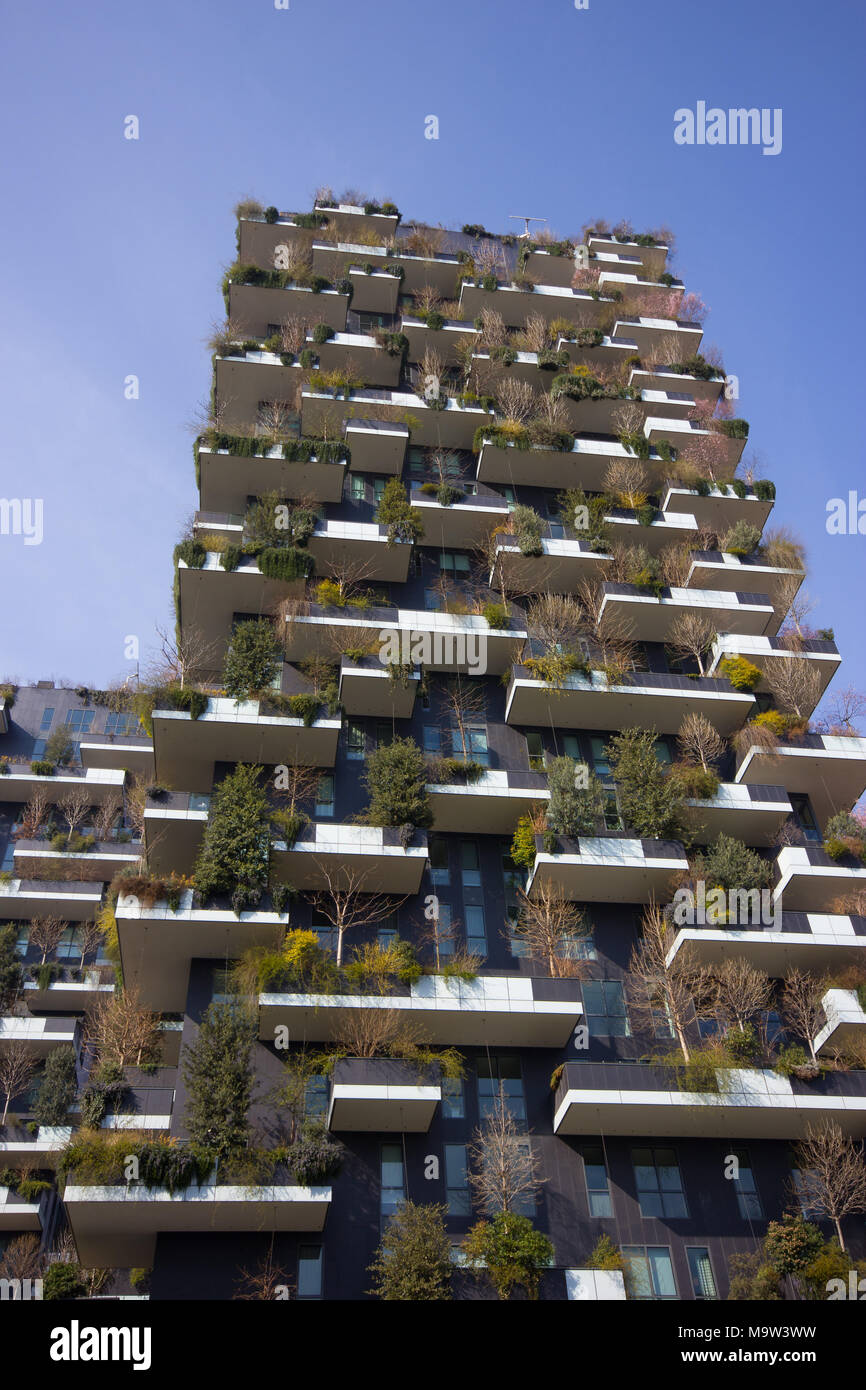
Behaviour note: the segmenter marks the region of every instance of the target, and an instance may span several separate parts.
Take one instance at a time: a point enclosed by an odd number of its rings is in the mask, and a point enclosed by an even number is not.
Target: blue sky
[[[774,520],[800,532],[809,550],[815,626],[833,626],[846,664],[839,682],[866,687],[862,631],[865,536],[828,536],[826,502],[857,488],[866,497],[860,427],[865,346],[856,309],[864,303],[862,152],[864,140],[864,16],[854,4],[731,0],[721,7],[594,0],[581,12],[568,0],[359,5],[351,0],[290,0],[286,11],[267,0],[191,0],[128,6],[90,2],[84,7],[6,6],[2,86],[6,134],[2,244],[3,496],[44,498],[44,541],[27,547],[20,536],[0,535],[0,677],[69,679],[95,686],[130,672],[123,641],[132,633],[147,649],[157,622],[171,626],[171,548],[196,503],[189,422],[209,387],[208,330],[222,315],[219,278],[234,252],[233,204],[246,193],[282,207],[308,207],[316,185],[355,186],[397,202],[406,217],[511,230],[508,213],[541,214],[563,236],[593,217],[629,217],[638,229],[667,222],[678,234],[678,270],[710,307],[705,342],[718,342],[742,389],[738,410],[752,422],[748,451],[780,489]],[[677,146],[673,141],[674,111],[697,104],[783,109],[783,147],[775,158],[754,147]],[[140,399],[123,399],[127,374],[140,378]],[[140,140],[123,139],[124,117],[140,120]],[[424,139],[425,116],[439,117],[439,141]]]

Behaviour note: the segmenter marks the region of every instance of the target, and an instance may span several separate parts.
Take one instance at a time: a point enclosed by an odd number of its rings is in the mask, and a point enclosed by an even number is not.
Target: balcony
[[[481,491],[444,506],[435,497],[423,493],[418,485],[412,485],[410,497],[411,505],[420,511],[424,527],[424,533],[418,545],[450,549],[472,549],[484,543],[492,530],[506,523],[510,508],[504,497],[489,491]]]
[[[97,770],[127,771],[148,776],[153,776],[153,749],[152,740],[144,736],[119,736],[105,735],[101,741],[80,742],[79,752],[84,771]]]
[[[328,1124],[332,1131],[407,1133],[427,1133],[441,1098],[440,1070],[437,1064],[420,1071],[409,1063],[390,1059],[344,1058],[336,1062],[332,1079]]]
[[[234,960],[253,947],[278,948],[289,922],[288,914],[267,910],[243,911],[239,916],[228,907],[195,907],[193,891],[184,890],[178,909],[173,911],[164,900],[147,908],[136,897],[120,896],[115,911],[124,981],[138,990],[143,1004],[158,1013],[182,1013],[186,1006],[190,963],[193,959]]]
[[[496,542],[495,559],[490,575],[491,587],[498,574],[502,575],[506,590],[519,593],[534,592],[573,593],[584,579],[595,577],[603,578],[610,560],[608,555],[592,549],[587,542],[577,539],[541,539],[542,554],[537,556],[522,553],[517,543],[506,535]]]
[[[467,982],[428,974],[411,986],[397,985],[390,995],[352,995],[264,994],[259,997],[260,1039],[272,1041],[277,1027],[286,1026],[290,1041],[324,1042],[337,1040],[358,1010],[387,1010],[401,1015],[424,1043],[446,1046],[520,1046],[547,1048],[565,1047],[583,1016],[579,981],[573,978],[555,979],[545,977],[481,975]]]
[[[268,335],[269,325],[282,323],[287,317],[297,317],[309,324],[326,323],[337,332],[345,332],[349,296],[334,289],[326,289],[319,292],[297,285],[271,288],[251,285],[231,284],[229,288],[229,318],[236,323],[243,338],[264,340]]]
[[[850,1046],[857,1046],[866,1036],[866,1012],[860,1003],[856,990],[830,988],[822,999],[826,1022],[815,1038],[814,1045],[816,1054],[843,1052]]]
[[[695,1093],[677,1090],[667,1068],[636,1064],[567,1062],[555,1098],[553,1129],[559,1136],[578,1135],[703,1138],[796,1140],[804,1137],[807,1127],[821,1121],[836,1121],[847,1135],[861,1139],[866,1133],[866,1072],[832,1073],[814,1082],[803,1082],[778,1075],[767,1069],[718,1069],[718,1093]]]
[[[820,975],[826,971],[837,971],[847,964],[866,963],[866,919],[854,916],[785,911],[779,912],[776,924],[756,925],[743,930],[720,926],[682,927],[678,933],[670,953],[671,958],[688,942],[692,952],[704,965],[715,967],[730,958],[742,957],[773,978],[781,978],[792,967]]]
[[[314,533],[309,539],[308,548],[316,563],[316,573],[320,575],[332,575],[334,571],[348,560],[355,561],[361,566],[365,582],[385,582],[406,583],[412,551],[412,545],[399,541],[389,545],[387,527],[374,522],[364,522],[327,519],[317,523]]]
[[[26,802],[31,794],[37,787],[42,789],[51,802],[56,802],[73,790],[80,788],[88,790],[92,804],[99,804],[104,800],[117,798],[124,785],[125,773],[122,769],[89,768],[85,770],[56,767],[52,775],[41,775],[31,771],[30,762],[9,762],[8,773],[0,776],[0,802]]]
[[[472,323],[454,319],[447,319],[440,328],[431,328],[422,320],[404,314],[401,324],[401,330],[409,342],[408,357],[411,362],[422,362],[428,348],[436,351],[446,365],[454,366],[460,363],[460,347],[468,339],[476,340],[478,332]]]
[[[507,691],[505,718],[510,725],[607,730],[635,726],[654,727],[659,734],[677,734],[687,712],[702,712],[720,733],[727,738],[744,723],[754,707],[754,696],[732,690],[728,681],[635,671],[625,683],[609,685],[603,671],[592,671],[590,676],[571,674],[555,687],[533,676],[528,667],[515,665]],[[781,778],[766,776],[756,780],[782,782]]]
[[[18,1193],[7,1187],[0,1185],[0,1233],[8,1233],[38,1232],[42,1229],[48,1193],[43,1192],[36,1201],[25,1201]]]
[[[22,878],[52,877],[51,869],[81,870],[81,880],[110,881],[120,869],[137,864],[141,854],[141,847],[130,843],[124,844],[115,840],[97,843],[89,850],[77,852],[52,850],[50,840],[18,838],[14,843],[14,872]]]
[[[331,1200],[331,1187],[300,1187],[284,1185],[254,1186],[225,1185],[210,1182],[173,1192],[137,1184],[109,1186],[81,1185],[69,1182],[64,1193],[64,1203],[79,1259],[84,1266],[102,1268],[152,1267],[159,1233],[301,1232],[319,1232],[323,1229]]]
[[[250,351],[241,355],[216,356],[214,360],[214,389],[222,429],[239,434],[254,431],[261,401],[281,402],[290,411],[302,376],[300,366],[284,366],[279,355],[264,351]]]
[[[773,499],[760,499],[750,489],[742,499],[727,485],[714,485],[706,497],[696,491],[677,484],[669,484],[664,488],[661,500],[661,509],[665,514],[684,513],[694,516],[699,526],[724,534],[738,521],[746,521],[762,532],[774,504]]]
[[[174,791],[161,794],[156,798],[151,795],[147,797],[144,812],[144,843],[148,865],[152,873],[159,875],[190,873],[198,853],[209,815],[210,796],[184,791]]]
[[[657,275],[663,274],[668,254],[668,247],[662,244],[645,247],[636,242],[620,240],[610,235],[599,234],[590,236],[587,243],[591,255],[596,261],[606,263],[620,263],[623,269],[630,269],[635,261],[647,271]]]
[[[59,1046],[72,1045],[77,1042],[78,1021],[71,1017],[40,1017],[0,1015],[0,1043],[23,1043],[35,1057],[42,1058]]]
[[[648,416],[644,423],[643,435],[653,443],[665,438],[682,452],[687,451],[690,443],[711,438],[716,441],[715,448],[719,467],[726,466],[733,472],[739,464],[747,442],[745,437],[730,437],[720,430],[704,430],[691,420]]]
[[[423,832],[416,831],[409,846],[402,845],[399,828],[336,824],[319,821],[307,825],[291,846],[279,840],[272,845],[272,864],[276,878],[304,891],[329,890],[329,886],[352,887],[364,893],[415,894],[419,892],[428,857],[427,838]]]
[[[794,812],[784,787],[722,783],[714,797],[706,799],[690,799],[685,803],[688,821],[698,843],[707,844],[721,834],[732,836],[751,846],[767,846],[772,844],[776,835],[784,822]]]
[[[271,612],[287,597],[303,595],[306,581],[303,576],[289,581],[272,579],[261,573],[257,560],[244,556],[234,570],[227,570],[220,564],[220,552],[209,551],[202,568],[190,568],[182,558],[177,561],[177,569],[180,595],[179,608],[183,625],[196,627],[207,652],[208,663],[219,669],[231,633],[235,614],[260,614]],[[157,765],[160,755],[156,749]]]
[[[719,670],[722,661],[726,658],[744,657],[762,671],[766,671],[768,661],[773,663],[803,661],[820,675],[820,684],[815,704],[819,702],[834,674],[841,664],[841,658],[834,642],[820,639],[800,639],[795,646],[778,637],[720,634],[715,640],[711,650],[708,674],[712,675]],[[756,687],[758,691],[766,691],[768,687],[765,678]]]
[[[614,340],[627,340],[640,357],[652,359],[657,355],[662,345],[669,341],[676,344],[678,359],[684,361],[698,353],[703,335],[703,330],[700,324],[677,320],[640,315],[635,317],[619,319],[615,324],[611,335]]]
[[[416,667],[403,678],[399,675],[395,676],[374,657],[365,657],[360,662],[343,655],[340,667],[339,700],[348,716],[358,716],[403,719],[411,718],[421,677],[421,667]]]
[[[10,1165],[20,1166],[26,1169],[55,1169],[62,1150],[69,1141],[73,1131],[71,1125],[51,1127],[39,1126],[34,1139],[29,1129],[19,1129],[12,1134],[11,1114],[5,1132],[6,1136],[0,1143],[0,1168]],[[0,1218],[0,1230],[4,1229]],[[0,1186],[0,1195],[5,1190]]]
[[[554,887],[570,901],[591,902],[645,903],[653,900],[664,900],[668,897],[673,874],[688,871],[688,861],[682,846],[676,842],[618,837],[582,837],[572,841],[558,835],[556,852],[544,852],[542,837],[536,837],[537,855],[527,881],[527,892],[531,896],[541,887]]]
[[[669,545],[684,545],[690,548],[698,531],[698,524],[694,516],[683,513],[661,513],[647,526],[642,524],[633,512],[618,508],[606,514],[604,520],[612,535],[613,541],[626,546],[642,546],[652,555],[657,555]]]
[[[710,402],[716,404],[721,397],[725,384],[725,376],[721,374],[709,380],[669,370],[656,364],[652,368],[632,367],[629,377],[629,384],[639,388],[643,392],[667,396],[672,408],[664,413],[677,415],[685,412],[673,408],[674,401]]]
[[[30,880],[15,878],[5,883],[0,882],[0,919],[23,919],[36,916],[55,915],[71,922],[92,920],[102,904],[103,882],[41,879]]]
[[[328,226],[334,229],[349,242],[360,232],[366,236],[375,235],[381,236],[383,242],[391,241],[395,235],[400,221],[398,214],[387,212],[366,212],[362,206],[342,203],[334,206],[316,203],[313,211],[326,215]],[[371,249],[365,246],[365,251]]]
[[[616,438],[605,436],[577,438],[570,451],[536,448],[521,449],[513,445],[502,445],[486,440],[479,453],[476,476],[478,482],[561,489],[580,487],[587,491],[604,492],[606,485],[605,480],[611,461],[631,458],[628,451]],[[669,466],[654,448],[644,466],[661,480]]]
[[[559,318],[566,318],[583,328],[597,327],[613,300],[603,298],[596,299],[587,291],[575,291],[568,286],[537,284],[532,291],[501,283],[496,290],[484,290],[479,282],[463,281],[460,288],[459,304],[467,319],[473,321],[486,307],[500,314],[507,327],[522,328],[530,315],[539,315],[549,322]]]
[[[360,462],[350,428],[357,418],[391,429],[401,426],[407,435],[410,422],[413,445],[471,450],[475,429],[490,420],[490,413],[475,405],[460,406],[455,397],[449,397],[444,408],[433,407],[422,397],[413,392],[360,389],[339,397],[328,392],[307,388],[302,391],[302,425],[304,434],[336,436],[345,427],[346,441],[353,444],[352,467],[364,471],[384,472],[377,462]]]
[[[766,595],[769,602],[784,608],[781,599],[781,591],[794,581],[798,590],[805,576],[803,571],[776,567],[720,551],[694,552],[686,586],[692,590],[706,588],[717,590],[745,590]],[[781,610],[778,617],[767,632],[774,636],[785,613]]]
[[[401,662],[423,664],[426,669],[446,672],[469,671],[473,674],[500,674],[508,668],[527,635],[516,617],[509,619],[512,625],[504,629],[491,629],[483,616],[383,607],[356,609],[333,608],[310,603],[307,613],[291,615],[286,619],[286,660],[294,664],[319,654],[324,655],[377,641],[382,648],[386,643],[399,645]]]
[[[391,388],[398,386],[401,369],[401,357],[387,352],[372,335],[353,333],[338,333],[324,343],[316,343],[311,334],[307,335],[307,347],[316,354],[320,370],[324,372],[354,370],[371,386]]]
[[[403,287],[404,294],[411,295],[428,286],[434,288],[443,300],[450,300],[454,295],[457,274],[461,264],[455,256],[445,253],[437,253],[432,256],[417,255],[406,250],[403,243],[397,243],[390,258],[393,262],[402,266],[404,270]]]
[[[384,268],[395,261],[385,246],[359,245],[348,242],[330,243],[314,240],[312,248],[312,267],[314,273],[335,282],[347,274],[355,289],[351,301],[352,311],[377,313],[392,315],[396,312],[401,286],[401,277]],[[365,271],[367,266],[373,267],[372,271]]]
[[[372,472],[382,475],[397,476],[401,474],[409,439],[409,429],[405,423],[350,415],[343,420],[343,430],[347,446],[351,449],[351,469],[357,472]],[[327,409],[323,407],[321,412],[323,421],[327,416]]]
[[[773,903],[788,910],[810,912],[824,912],[831,908],[834,899],[866,891],[866,868],[852,859],[850,863],[840,863],[831,858],[823,849],[810,846],[787,846],[780,850],[776,860],[776,881],[773,892]]]
[[[770,783],[784,786],[789,793],[807,795],[819,824],[822,828],[835,812],[851,809],[866,789],[866,739],[861,737],[808,734],[800,737],[796,742],[782,743],[771,750],[752,745],[741,761],[734,776],[735,782],[754,783]]]
[[[230,698],[210,698],[204,713],[195,720],[188,711],[154,710],[153,721],[157,779],[160,783],[180,788],[194,787],[206,792],[212,789],[215,762],[246,762],[272,766],[294,761],[307,766],[334,767],[341,719],[320,717],[307,726],[302,719],[269,712],[265,701],[236,701]]]
[[[534,803],[549,800],[546,775],[532,771],[488,770],[475,782],[431,783],[426,787],[434,813],[436,830],[446,832],[511,835],[520,816],[528,812]]]
[[[114,983],[105,981],[104,972],[87,966],[79,968],[61,968],[60,978],[52,979],[45,988],[39,984],[38,978],[32,977],[24,982],[23,999],[29,1009],[40,1012],[83,1013],[115,993]]]
[[[672,587],[664,589],[659,597],[632,584],[605,583],[599,622],[611,616],[618,625],[614,630],[639,632],[642,642],[667,643],[677,622],[687,613],[697,611],[705,615],[718,631],[763,634],[779,624],[772,603],[762,593]]]
[[[219,513],[244,514],[249,494],[259,496],[275,491],[282,497],[295,500],[310,497],[319,502],[336,503],[341,500],[347,467],[346,461],[317,460],[301,461],[283,458],[282,446],[275,445],[265,453],[248,457],[233,453],[226,449],[212,449],[200,443],[198,450],[202,508]]]
[[[310,246],[314,233],[306,228],[300,227],[287,215],[280,217],[276,223],[266,223],[263,219],[243,218],[238,221],[239,242],[238,249],[238,262],[244,265],[254,265],[265,270],[275,268],[276,248],[281,245],[297,247]]]

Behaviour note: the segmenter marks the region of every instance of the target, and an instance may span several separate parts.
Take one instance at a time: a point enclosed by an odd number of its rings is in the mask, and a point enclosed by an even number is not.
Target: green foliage
[[[262,690],[273,683],[281,668],[281,650],[277,641],[273,622],[267,618],[260,618],[255,620],[239,622],[232,633],[226,658],[224,684],[226,694],[238,700],[249,699],[254,691]]]
[[[586,770],[587,787],[575,786],[578,765],[569,756],[551,758],[547,766],[550,795],[546,818],[548,826],[555,832],[573,838],[582,835],[592,835],[596,832],[599,821],[603,821],[605,809],[605,796],[600,782],[594,772]]]
[[[761,533],[756,527],[744,520],[738,520],[729,530],[722,541],[722,549],[727,552],[740,557],[747,557],[753,554],[761,542]]]
[[[469,784],[477,782],[484,774],[486,770],[482,764],[476,761],[451,757],[447,757],[436,760],[429,765],[428,774],[428,781],[440,784],[452,784],[456,783]]]
[[[239,888],[248,906],[256,905],[268,879],[269,844],[267,799],[261,784],[261,768],[240,763],[220,784],[213,797],[210,814],[195,869],[196,887],[204,900],[215,894],[233,893]]]
[[[377,749],[368,756],[363,781],[370,795],[370,803],[364,817],[368,824],[383,826],[411,825],[420,828],[429,827],[434,821],[426,786],[426,762],[422,752],[413,739],[397,737],[392,742]]]
[[[677,1068],[677,1082],[679,1090],[692,1093],[707,1094],[717,1093],[719,1089],[716,1068],[718,1064],[718,1057],[714,1051],[693,1051],[689,1059]]]
[[[523,555],[537,557],[543,555],[542,536],[542,520],[533,508],[520,504],[511,507],[510,516],[511,526],[520,551]]]
[[[619,1248],[608,1235],[601,1235],[585,1263],[585,1267],[591,1269],[625,1271],[627,1267],[625,1258]]]
[[[527,1217],[508,1212],[500,1212],[489,1221],[482,1221],[473,1226],[462,1243],[463,1252],[472,1263],[482,1262],[485,1267],[474,1270],[480,1277],[487,1276],[500,1299],[508,1300],[516,1288],[523,1288],[528,1299],[536,1301],[542,1270],[554,1261],[554,1247],[547,1236],[537,1231]]]
[[[764,1252],[769,1262],[781,1277],[791,1274],[796,1275],[802,1272],[822,1250],[824,1242],[819,1228],[798,1215],[787,1214],[780,1222],[774,1221],[769,1222],[764,1240]]]
[[[830,1280],[841,1280],[847,1292],[849,1273],[855,1269],[859,1275],[863,1272],[862,1267],[854,1264],[847,1252],[841,1249],[835,1239],[823,1243],[815,1255],[797,1276],[797,1282],[808,1298],[817,1301],[826,1301],[831,1297]]]
[[[291,546],[287,547],[265,549],[258,555],[258,566],[261,573],[271,579],[287,582],[306,578],[313,569],[313,557],[302,550]]]
[[[30,765],[31,774],[38,776],[53,776],[57,773],[54,764],[44,760],[33,760]]]
[[[21,962],[16,950],[18,929],[15,924],[0,925],[0,1012],[6,1012],[20,987],[22,972]]]
[[[776,495],[775,483],[767,479],[757,479],[753,484],[753,490],[756,498],[765,501],[774,500]]]
[[[780,1048],[773,1068],[777,1074],[788,1077],[797,1073],[800,1069],[810,1067],[811,1059],[803,1048],[798,1044],[789,1044]]]
[[[536,859],[535,830],[532,820],[529,815],[524,815],[518,820],[510,848],[510,854],[513,861],[520,868],[530,871]]]
[[[708,887],[720,887],[727,892],[738,889],[748,891],[770,887],[772,867],[754,851],[739,840],[722,834],[717,837],[707,850],[695,857],[692,866],[695,876],[704,879]]]
[[[44,1274],[42,1297],[45,1301],[74,1300],[84,1296],[85,1288],[80,1267],[75,1263],[57,1262],[50,1265]]]
[[[302,1187],[326,1183],[338,1174],[343,1162],[345,1151],[343,1144],[332,1136],[323,1120],[311,1120],[304,1123],[300,1135],[286,1150],[285,1160],[294,1182]]]
[[[186,687],[170,686],[153,694],[153,700],[152,709],[167,709],[185,712],[189,713],[193,719],[197,719],[206,711],[208,700],[207,695],[200,691]]]
[[[46,742],[44,753],[44,760],[52,764],[66,765],[71,762],[75,747],[66,727],[60,725],[49,736]]]
[[[483,607],[482,614],[489,628],[497,630],[507,630],[509,621],[509,614],[506,605],[488,601]]]
[[[397,542],[411,543],[420,539],[424,532],[424,527],[420,510],[410,505],[404,485],[399,477],[392,477],[387,480],[375,514],[375,519],[378,523],[387,527],[387,542],[390,547]]]
[[[373,1277],[373,1287],[370,1292],[384,1301],[446,1301],[451,1299],[451,1280],[450,1239],[444,1224],[447,1207],[435,1204],[416,1204],[410,1201],[404,1203],[389,1220],[369,1271]]]
[[[744,440],[748,438],[749,432],[749,423],[743,418],[732,418],[715,421],[717,430],[728,438],[736,440]]]
[[[762,671],[755,665],[743,656],[738,655],[723,658],[720,664],[721,673],[728,679],[735,690],[749,692],[754,691],[760,683],[762,678]]]
[[[240,546],[234,545],[228,545],[225,550],[220,553],[220,564],[223,569],[228,572],[232,572],[237,569],[243,556],[243,552]]]
[[[304,813],[293,810],[279,808],[271,813],[271,823],[281,839],[285,842],[287,848],[291,848],[309,821],[309,817]]]
[[[448,507],[462,499],[465,495],[464,490],[446,482],[442,482],[435,490],[436,499],[439,504],[444,507]]]
[[[334,337],[335,331],[331,326],[325,323],[317,323],[312,330],[312,336],[313,340],[317,345],[321,345],[327,342]]]
[[[58,1126],[66,1124],[68,1111],[75,1098],[76,1090],[76,1069],[74,1048],[70,1047],[60,1047],[54,1049],[48,1054],[33,1111],[34,1118],[39,1125]]]
[[[321,945],[315,931],[294,928],[288,932],[280,951],[257,950],[247,953],[240,966],[241,978],[252,982],[254,991],[258,993],[292,992],[318,994],[333,994],[339,986],[339,975],[330,955]]]
[[[568,676],[578,674],[588,677],[592,674],[590,664],[582,654],[551,649],[540,656],[526,658],[523,663],[534,678],[554,687],[564,684]]]
[[[724,1038],[724,1045],[725,1051],[733,1066],[752,1066],[760,1059],[763,1049],[761,1040],[753,1024],[747,1022],[742,1028],[738,1027],[731,1028]]]
[[[720,785],[720,779],[714,770],[706,769],[699,765],[676,764],[671,770],[670,777],[675,778],[680,797],[690,800],[707,800],[716,796]]]
[[[187,1104],[184,1118],[192,1143],[220,1158],[238,1154],[248,1147],[251,1133],[248,1115],[253,1083],[251,1059],[257,1033],[255,1016],[231,1003],[211,1003],[203,1017],[195,1044],[185,1053],[184,1074],[187,1087]]]
[[[655,753],[656,734],[654,729],[625,729],[613,737],[605,750],[619,791],[619,804],[624,823],[639,837],[682,840],[685,832],[682,799],[676,778],[669,775],[659,762]]]
[[[206,562],[207,552],[204,546],[199,540],[188,539],[181,541],[174,549],[174,562],[183,561],[188,568],[201,569]]]

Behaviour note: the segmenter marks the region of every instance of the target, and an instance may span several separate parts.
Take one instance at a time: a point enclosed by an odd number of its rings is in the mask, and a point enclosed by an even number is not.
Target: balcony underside
[[[400,679],[392,679],[388,669],[380,665],[358,666],[343,663],[341,667],[339,691],[339,699],[347,715],[356,716],[407,719],[412,717],[420,679],[420,671],[406,677],[405,685]]]
[[[688,871],[688,862],[682,849],[677,855],[662,854],[663,842],[643,841],[628,839],[587,837],[579,839],[580,853],[538,853],[527,883],[527,892],[534,897],[544,888],[554,888],[570,901],[595,902],[642,903],[667,900],[673,875]]]
[[[756,527],[761,533],[773,508],[773,501],[749,496],[741,499],[732,492],[724,494],[714,492],[705,497],[692,490],[673,485],[662,491],[661,508],[666,513],[687,513],[693,515],[700,526],[723,534],[738,521],[743,520]]]
[[[549,792],[543,777],[539,777],[537,786],[522,787],[506,784],[507,774],[493,772],[472,784],[428,784],[427,789],[434,815],[434,826],[437,831],[454,833],[512,835],[519,818],[528,812],[535,803],[549,800]]]
[[[227,699],[209,702],[220,706],[216,712],[209,710],[197,719],[183,711],[155,711],[153,717],[157,779],[164,786],[208,792],[212,787],[215,762],[245,762],[272,766],[295,763],[307,766],[334,767],[340,728],[340,719],[321,718],[306,727],[302,720],[284,716],[259,714],[258,702],[235,702]]]
[[[670,954],[672,959],[687,943],[691,952],[704,966],[717,967],[727,960],[742,958],[774,979],[782,978],[790,968],[804,970],[819,976],[826,971],[836,972],[854,964],[866,964],[866,935],[855,935],[849,917],[814,914],[814,929],[795,932],[775,929],[771,926],[752,930],[743,930],[724,927],[683,927],[678,931]],[[834,930],[832,923],[840,924]]]
[[[244,514],[248,495],[260,496],[275,491],[282,497],[294,500],[309,497],[324,503],[338,503],[342,496],[346,467],[346,462],[290,461],[283,458],[278,447],[267,456],[247,457],[199,447],[202,509],[219,513]]]
[[[694,799],[686,801],[686,814],[697,843],[708,844],[721,834],[735,837],[750,846],[767,846],[773,844],[776,835],[784,822],[792,813],[792,807],[787,797],[761,796],[759,787],[752,789],[735,784],[721,784],[716,797],[705,800]],[[784,789],[771,787],[766,790],[771,793],[781,793]],[[754,797],[742,793],[754,790]]]
[[[297,317],[309,324],[326,323],[336,332],[345,332],[349,297],[330,289],[317,293],[299,287],[273,288],[232,284],[229,289],[229,318],[237,323],[240,334],[246,338],[267,338],[269,324],[279,324],[289,317]]]
[[[328,1123],[332,1131],[403,1133],[427,1133],[441,1098],[441,1086],[405,1085],[339,1084],[335,1082],[332,1089]]]
[[[808,795],[819,824],[822,828],[836,811],[851,809],[866,789],[866,738],[833,738],[825,735],[824,746],[819,748],[796,745],[782,745],[775,749],[768,750],[752,747],[737,769],[734,780],[738,782],[782,785],[790,793]]]
[[[276,842],[272,850],[272,867],[277,881],[284,881],[303,891],[329,890],[330,885],[367,893],[414,894],[419,892],[427,860],[426,837],[415,835],[417,843],[403,849],[396,835],[389,838],[373,828],[325,825],[320,822],[308,828],[289,849],[283,842]]]
[[[677,734],[686,714],[693,711],[702,713],[723,736],[729,736],[744,723],[754,706],[753,696],[732,691],[703,690],[699,681],[689,682],[687,687],[607,686],[602,677],[590,684],[573,678],[568,686],[552,688],[537,680],[515,677],[510,685],[506,702],[506,723],[513,725],[606,730],[633,726],[654,727],[659,734]],[[782,782],[781,778],[769,776],[759,779],[766,782]]]

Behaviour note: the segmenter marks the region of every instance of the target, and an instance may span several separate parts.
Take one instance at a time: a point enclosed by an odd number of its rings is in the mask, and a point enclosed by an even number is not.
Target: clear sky
[[[816,626],[833,626],[846,664],[839,682],[866,686],[863,627],[866,536],[826,534],[826,503],[855,489],[866,499],[862,435],[864,372],[863,303],[864,10],[855,0],[695,3],[595,0],[579,11],[571,0],[439,0],[435,5],[341,0],[189,0],[134,5],[91,1],[76,5],[5,5],[0,101],[5,111],[1,380],[4,392],[1,496],[44,499],[44,540],[28,547],[21,536],[0,535],[0,678],[61,678],[96,686],[129,673],[123,640],[135,634],[145,650],[158,622],[171,626],[171,549],[196,502],[189,421],[209,390],[208,331],[222,317],[221,272],[234,255],[233,204],[247,193],[282,208],[309,207],[316,185],[355,186],[398,203],[406,217],[514,231],[511,212],[544,216],[559,235],[573,234],[592,217],[630,218],[638,229],[668,222],[678,235],[677,269],[710,307],[705,343],[718,342],[742,392],[737,411],[752,422],[748,452],[780,489],[773,521],[792,526],[808,544]],[[674,111],[708,106],[783,109],[782,153],[765,156],[759,146],[675,145]],[[124,399],[124,378],[138,376],[140,399]],[[423,138],[428,115],[439,118],[439,140]],[[139,119],[140,139],[123,138],[128,115]]]

